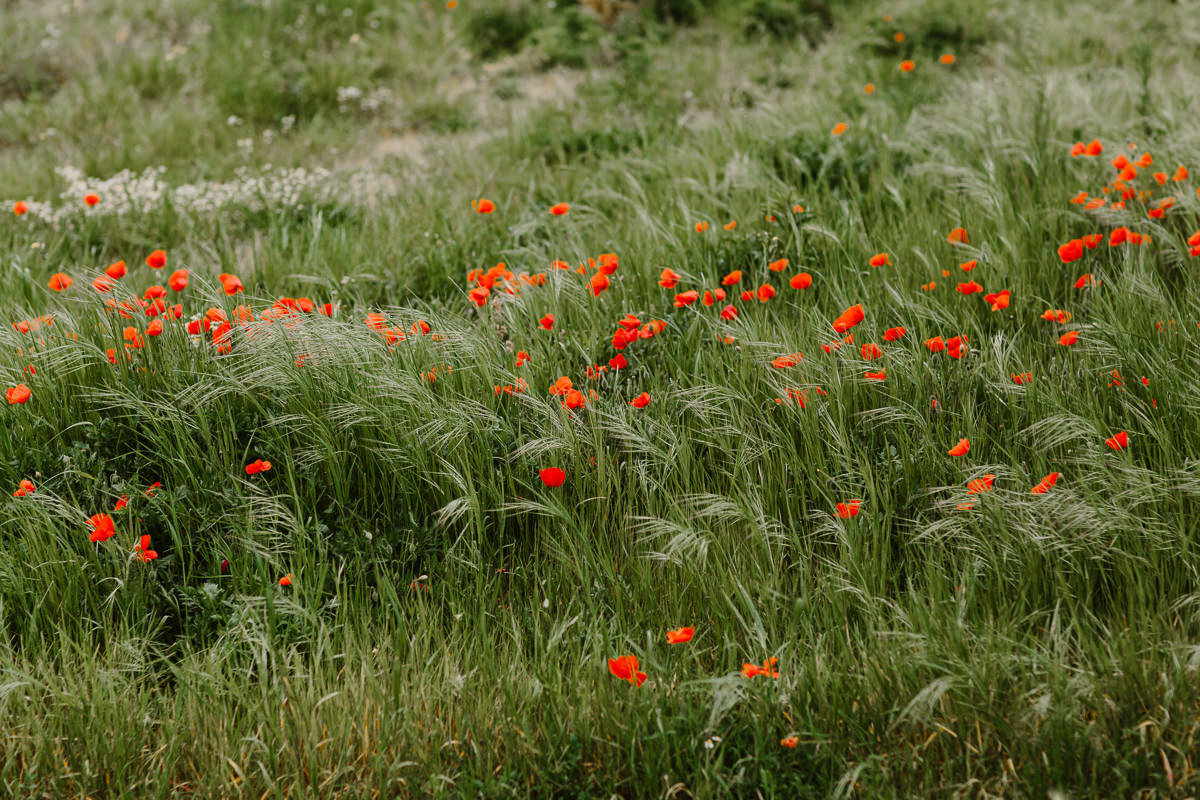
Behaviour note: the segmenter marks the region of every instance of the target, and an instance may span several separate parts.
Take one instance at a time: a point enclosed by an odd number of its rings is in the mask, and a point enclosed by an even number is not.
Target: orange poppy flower
[[[899,67],[900,71],[907,73],[913,71],[915,68],[915,63],[911,60],[905,60],[900,63]]]
[[[947,454],[954,457],[960,457],[966,454],[970,448],[970,441],[966,438],[960,438],[956,445],[949,450]]]
[[[892,261],[888,253],[884,252],[885,253],[880,253],[873,256],[869,259],[869,265],[874,268],[880,267],[886,265],[892,265]]]
[[[100,202],[99,196],[93,193],[89,193],[84,196],[83,200],[86,205],[90,207],[94,207],[96,205]]]
[[[134,551],[140,560],[146,563],[157,558],[159,554],[150,548],[150,536],[147,534],[141,536],[139,544],[135,546]]]
[[[553,488],[561,487],[565,479],[565,472],[562,468],[554,467],[542,468],[539,471],[539,476],[544,485]]]
[[[847,124],[843,122],[839,122],[834,125],[831,130],[831,135],[836,137],[842,135],[848,128]]]
[[[872,83],[867,83],[863,89],[864,93],[868,95],[874,93],[875,89],[875,85]]]
[[[790,279],[789,284],[793,289],[802,290],[809,288],[811,286],[813,279],[811,275],[805,271],[794,276]]]
[[[1045,494],[1055,485],[1060,475],[1058,472],[1052,472],[1043,477],[1031,490],[1031,493],[1038,494]]]
[[[167,264],[167,255],[164,250],[158,249],[149,254],[146,259],[146,265],[153,269],[161,269]]]
[[[857,325],[863,321],[865,317],[864,306],[860,303],[846,309],[832,324],[832,328],[839,333],[844,333]]]
[[[971,260],[964,262],[959,265],[963,271],[968,272],[975,268],[977,265],[977,260]]]
[[[284,587],[289,587],[292,583],[292,575],[293,574],[289,573],[284,576],[280,578],[278,582],[279,586]]]
[[[738,315],[738,309],[732,305],[728,305],[720,311],[721,318],[727,321],[733,321]]]
[[[19,483],[17,488],[13,493],[13,497],[22,497],[35,492],[35,487],[33,483],[27,479],[22,479]]]
[[[983,287],[974,281],[963,283],[959,283],[956,288],[958,292],[964,295],[969,295],[983,291]]]
[[[272,467],[270,462],[259,459],[245,466],[246,475],[255,475],[260,473],[269,471]]]
[[[569,211],[571,205],[561,202],[552,206],[549,210],[550,214],[557,216],[561,216],[566,215]]]
[[[801,204],[797,204],[793,206],[792,211],[794,214],[805,213],[805,208]]]
[[[702,233],[708,230],[708,225],[707,221],[700,221],[695,224],[694,228],[698,233]]]
[[[495,209],[495,203],[485,198],[481,198],[478,200],[472,200],[472,207],[478,214],[491,214]]]
[[[31,391],[27,385],[23,384],[19,384],[6,390],[6,399],[10,405],[23,404],[29,400],[31,395]]]
[[[1077,342],[1079,334],[1078,331],[1070,331],[1060,336],[1059,341],[1062,346],[1072,346]]]
[[[663,287],[668,289],[673,288],[678,284],[681,279],[681,275],[668,268],[662,270],[658,284]]]
[[[723,226],[726,231],[731,231],[737,227],[738,223],[736,220],[728,223]]]
[[[883,339],[888,342],[896,341],[904,337],[906,329],[902,327],[894,327],[886,330],[883,336]]]
[[[1188,179],[1189,173],[1186,167],[1182,165],[1180,165],[1175,173],[1172,177],[1172,181],[1180,182]]]
[[[23,201],[16,201],[13,207],[13,215],[20,216],[28,212],[28,204]]]
[[[222,273],[217,276],[226,294],[230,296],[244,291],[244,287],[240,279],[236,276],[226,273]]]
[[[59,273],[53,274],[48,284],[50,289],[59,292],[64,291],[73,285],[73,279],[64,273]]]
[[[752,678],[761,675],[776,679],[781,675],[774,667],[777,662],[777,658],[771,657],[764,661],[761,666],[753,663],[747,662],[743,664],[742,673],[746,678]]]
[[[755,295],[760,302],[767,302],[776,295],[776,291],[772,285],[764,283],[757,288]]]
[[[803,357],[803,353],[793,353],[791,354],[777,357],[773,359],[772,364],[775,368],[784,369],[796,366]]]
[[[789,261],[786,257],[778,260],[770,262],[768,265],[768,269],[773,272],[781,272],[789,266]]]
[[[969,239],[967,231],[961,227],[954,227],[947,236],[947,242],[954,243],[967,244],[969,243]]]
[[[632,655],[624,655],[613,659],[608,659],[608,667],[611,674],[621,680],[627,681],[636,686],[640,687],[648,676],[639,670],[639,663],[637,657]]]
[[[993,482],[996,476],[992,474],[987,474],[980,478],[974,479],[967,483],[967,494],[977,494],[989,491],[992,489]]]
[[[680,307],[689,306],[698,300],[700,296],[698,291],[694,290],[691,290],[675,295],[674,300],[674,307]]]
[[[646,392],[641,393],[627,404],[638,409],[646,408],[651,401],[650,395]]]
[[[107,514],[95,514],[87,520],[87,524],[91,530],[89,537],[89,541],[94,542],[103,542],[115,535],[115,526],[111,517]]]
[[[946,54],[941,55],[938,60],[940,64],[945,65],[950,65],[954,63],[956,59],[954,55],[949,53],[944,53]]]
[[[171,289],[176,292],[181,292],[187,287],[189,280],[189,271],[185,269],[180,269],[173,272],[169,277],[168,284]]]
[[[780,740],[780,745],[787,748],[793,749],[797,747],[799,742],[798,736],[792,736],[786,737]]]
[[[1103,151],[1103,144],[1097,139],[1093,139],[1087,146],[1084,155],[1089,156],[1099,156]]]
[[[667,631],[666,636],[668,644],[677,644],[690,642],[694,636],[694,628],[689,626]]]
[[[739,282],[742,277],[742,272],[739,270],[734,270],[728,274],[721,280],[721,284],[725,286],[733,285]]]
[[[1094,281],[1090,273],[1085,273],[1081,276],[1080,276],[1074,284],[1074,288],[1078,289],[1082,289],[1086,287],[1090,284],[1098,285],[1098,281]]]
[[[1010,301],[1010,292],[1007,290],[1004,291],[985,295],[985,300],[991,307],[991,311],[997,311],[1009,307]]]

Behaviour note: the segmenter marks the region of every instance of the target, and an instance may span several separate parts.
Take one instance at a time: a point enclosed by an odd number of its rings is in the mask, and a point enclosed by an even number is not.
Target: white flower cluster
[[[337,94],[340,112],[345,113],[355,110],[370,113],[375,113],[386,104],[391,103],[394,99],[392,94],[387,88],[376,88],[367,93],[357,87],[349,86],[337,88]]]
[[[371,204],[394,197],[399,185],[391,176],[367,170],[341,176],[323,168],[298,168],[274,169],[267,165],[256,175],[246,167],[237,168],[232,181],[171,185],[164,180],[165,167],[151,167],[139,174],[126,169],[106,179],[89,178],[75,167],[63,166],[54,170],[67,184],[58,204],[52,201],[27,201],[27,215],[56,226],[84,216],[88,218],[147,214],[168,205],[178,212],[195,215],[210,214],[221,210],[241,208],[249,210],[296,208],[304,204],[336,201],[358,205]],[[93,207],[85,204],[84,197],[92,194],[100,198]],[[7,199],[0,208],[11,209],[15,202]]]

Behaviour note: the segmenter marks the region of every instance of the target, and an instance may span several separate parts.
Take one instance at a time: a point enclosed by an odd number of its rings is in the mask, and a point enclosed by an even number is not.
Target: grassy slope
[[[737,10],[689,29],[592,30],[586,71],[537,72],[540,40],[482,65],[463,32],[475,10],[327,2],[324,16],[303,4],[100,4],[85,11],[23,2],[2,11],[9,101],[0,120],[0,196],[56,201],[67,162],[98,178],[162,164],[169,184],[229,180],[239,166],[306,166],[390,176],[400,191],[379,201],[351,189],[295,207],[196,213],[167,208],[119,217],[74,215],[52,227],[30,217],[0,219],[5,309],[14,321],[53,310],[57,321],[39,337],[1,332],[5,386],[28,382],[32,401],[4,409],[0,486],[31,477],[38,491],[4,504],[0,570],[0,783],[14,796],[405,796],[860,796],[1194,794],[1200,580],[1194,552],[1200,506],[1195,267],[1182,240],[1196,228],[1195,180],[1168,186],[1181,200],[1157,223],[1138,209],[1086,213],[1066,200],[1113,178],[1107,161],[1131,140],[1155,155],[1155,169],[1200,168],[1194,17],[1175,5],[1024,4],[1008,9],[934,1],[836,8],[836,28],[818,49],[740,36]],[[104,356],[129,322],[104,313],[87,283],[108,262],[127,259],[131,293],[162,280],[140,262],[156,246],[193,272],[185,313],[300,294],[340,304],[336,315],[239,332],[229,355],[191,344],[179,324],[114,368]],[[593,299],[577,274],[552,271],[546,285],[475,311],[465,296],[467,270],[501,261],[531,273],[605,252],[621,256],[611,290]],[[734,323],[699,305],[675,310],[657,275],[668,265],[685,276],[678,290],[714,288],[732,268],[779,291],[770,303],[744,302]],[[624,312],[669,322],[663,334],[628,347],[629,369],[588,382],[584,367],[612,358],[611,333]],[[1153,235],[1151,246],[1096,249],[1068,267],[1054,255],[1057,243],[1123,223]],[[406,328],[420,317],[438,333],[389,348],[362,321],[375,308]],[[834,316],[857,301],[868,311],[853,346],[824,354]],[[1014,297],[1004,312],[953,291],[968,257],[980,260],[969,277]],[[544,388],[563,374],[599,393],[582,413],[568,414]],[[114,540],[92,546],[83,520],[129,494]],[[636,653],[650,680],[638,690],[607,675],[605,658]],[[389,88],[381,109],[339,111],[338,87]],[[866,382],[858,343],[880,342],[887,382]],[[930,356],[923,339],[967,334],[969,357]],[[226,300],[214,290],[218,271],[240,275],[249,296]],[[739,667],[776,655],[781,678],[745,680]],[[962,512],[966,481],[994,473],[994,489]],[[148,532],[161,558],[148,566],[127,557],[138,535]],[[1071,142],[1103,139],[1104,159],[1069,159]],[[695,624],[692,644],[667,647],[665,628]],[[807,408],[774,403],[790,386],[810,389]],[[562,489],[541,487],[537,469],[566,467]],[[62,296],[43,288],[59,269],[77,280]],[[1050,470],[1063,476],[1046,497],[1027,489]],[[859,517],[837,520],[836,502],[863,498]],[[530,391],[510,398],[491,390],[520,376]],[[1114,454],[1103,439],[1126,428],[1132,447]],[[1065,327],[1038,318],[1049,307],[1074,314]],[[772,358],[803,351],[800,366],[776,371]],[[258,457],[275,468],[249,479],[241,467]],[[815,277],[804,293],[786,284],[801,269]],[[480,195],[498,204],[487,218],[469,211]],[[972,440],[967,458],[945,455],[961,435]],[[1103,283],[1082,292],[1071,285],[1086,270]],[[945,241],[957,224],[971,232],[966,247]],[[884,250],[896,264],[871,270],[867,258]],[[640,412],[625,402],[644,390],[654,399]],[[898,324],[908,336],[885,345],[882,331]],[[565,199],[572,213],[552,219],[546,207]],[[947,48],[959,57],[953,69],[933,62]]]

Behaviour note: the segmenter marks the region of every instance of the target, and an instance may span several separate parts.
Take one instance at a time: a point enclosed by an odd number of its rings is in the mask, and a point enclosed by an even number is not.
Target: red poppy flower
[[[150,548],[150,535],[141,535],[139,544],[135,546],[134,550],[140,560],[144,562],[148,562],[157,558],[159,554]]]
[[[1105,442],[1107,446],[1114,450],[1122,450],[1127,448],[1128,444],[1128,435],[1126,431],[1122,431],[1107,439]]]
[[[761,675],[777,679],[780,674],[774,667],[777,662],[777,658],[771,657],[764,661],[762,665],[747,662],[743,664],[742,673],[746,678],[752,678]]]
[[[557,216],[561,216],[565,215],[569,212],[570,206],[569,204],[560,202],[554,205],[550,209],[550,214]]]
[[[539,470],[539,474],[540,478],[545,485],[552,488],[556,488],[561,486],[565,479],[565,471],[557,467],[552,467],[548,468],[543,468]]]
[[[1058,247],[1058,254],[1063,263],[1070,263],[1082,257],[1084,246],[1082,239],[1074,239]]]
[[[244,467],[247,475],[254,475],[268,471],[273,467],[270,462],[258,459]]]
[[[694,627],[682,627],[674,630],[668,630],[666,636],[668,644],[677,644],[690,642],[694,637]]]
[[[25,403],[30,399],[31,391],[27,385],[23,384],[19,384],[6,390],[6,399],[10,405],[21,404]]]
[[[627,404],[639,409],[645,408],[651,401],[650,395],[644,391]]]
[[[1031,493],[1038,494],[1045,494],[1055,485],[1060,475],[1058,472],[1052,472],[1043,477],[1040,482],[1031,489]]]
[[[165,251],[158,249],[149,254],[146,259],[146,265],[153,269],[161,269],[167,264],[167,255]]]
[[[838,517],[842,519],[847,519],[855,517],[859,514],[862,501],[857,499],[844,502],[840,502],[836,504],[836,512]]]
[[[991,490],[993,482],[996,476],[992,474],[987,474],[980,478],[974,479],[968,482],[967,487],[968,494],[977,494]]]
[[[864,309],[861,303],[850,307],[843,312],[832,324],[833,329],[839,333],[844,333],[862,322],[865,317]]]
[[[608,667],[611,674],[621,680],[629,682],[640,687],[648,676],[639,670],[639,663],[637,657],[632,655],[624,655],[613,659],[608,659]]]
[[[814,280],[808,272],[803,272],[794,276],[790,279],[789,284],[793,289],[802,290],[809,288]]]
[[[115,535],[115,526],[111,517],[106,514],[95,514],[86,521],[91,530],[89,538],[90,542],[103,542]]]
[[[472,201],[472,207],[480,214],[491,214],[495,209],[495,204],[491,201],[482,197],[476,201]]]
[[[964,438],[960,438],[956,445],[948,451],[948,455],[956,457],[960,457],[966,454],[970,448],[970,443],[968,439]]]

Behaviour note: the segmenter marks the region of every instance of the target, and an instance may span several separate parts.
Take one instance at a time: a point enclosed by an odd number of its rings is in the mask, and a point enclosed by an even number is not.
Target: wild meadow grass
[[[1200,730],[1200,294],[1200,224],[1199,21],[1187,4],[905,0],[892,4],[819,0],[387,3],[370,0],[16,2],[0,8],[0,302],[0,379],[30,396],[1,406],[0,505],[0,779],[4,796],[37,798],[556,797],[1193,797]],[[609,670],[619,656],[636,656],[641,686]],[[858,303],[865,319],[839,332],[830,324]],[[695,638],[668,645],[666,631],[687,626]],[[564,377],[580,395],[549,392]],[[1095,138],[1103,153],[1071,155]]]

